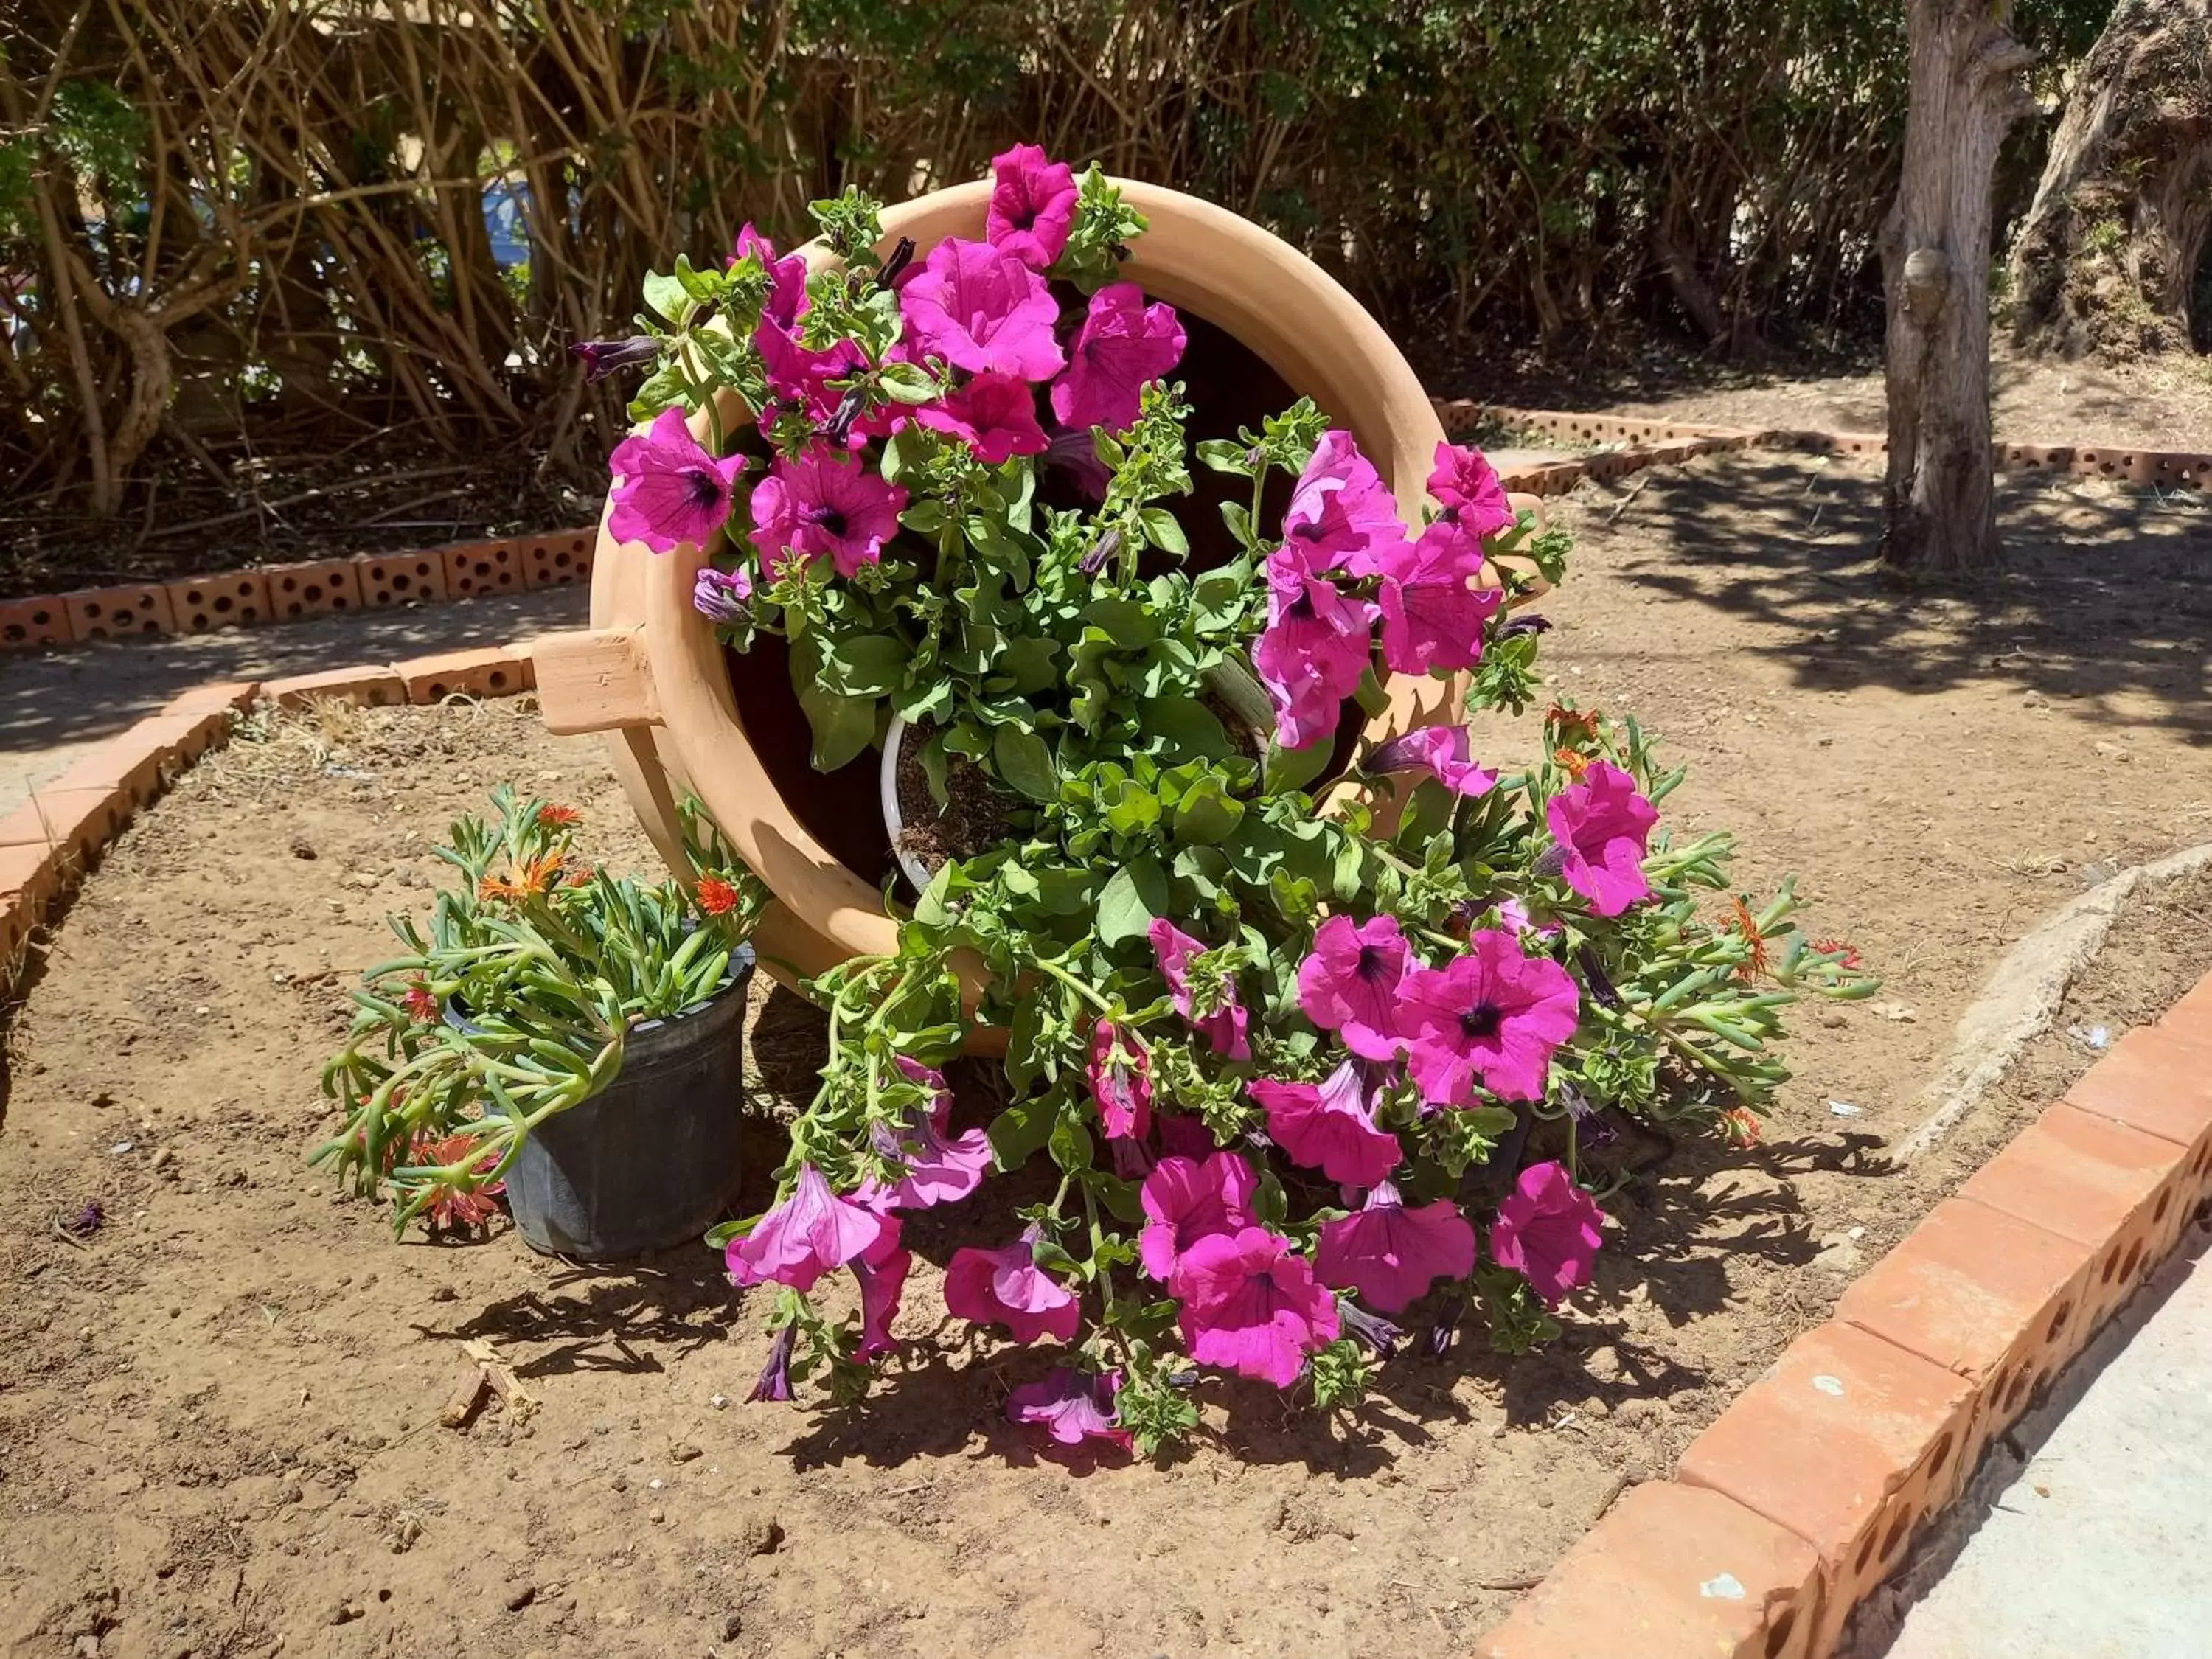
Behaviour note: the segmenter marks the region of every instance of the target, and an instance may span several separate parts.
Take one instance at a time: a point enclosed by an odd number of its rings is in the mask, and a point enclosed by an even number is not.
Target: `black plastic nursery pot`
[[[749,946],[732,954],[730,977],[712,1000],[677,1017],[641,1023],[628,1032],[620,1073],[605,1091],[547,1121],[528,1136],[504,1178],[507,1200],[518,1232],[535,1250],[591,1261],[622,1261],[696,1240],[721,1218],[738,1181],[744,1018],[754,957]]]

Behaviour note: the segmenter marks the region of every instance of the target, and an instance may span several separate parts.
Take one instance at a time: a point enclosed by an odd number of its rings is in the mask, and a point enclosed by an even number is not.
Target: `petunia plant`
[[[716,1234],[736,1285],[774,1292],[771,1356],[754,1397],[787,1400],[811,1378],[849,1401],[890,1356],[911,1259],[901,1231],[915,1211],[959,1206],[973,1231],[945,1265],[945,1310],[994,1340],[1054,1351],[1008,1395],[1007,1414],[1060,1440],[1158,1449],[1195,1426],[1209,1376],[1233,1373],[1334,1407],[1355,1402],[1419,1318],[1436,1352],[1471,1318],[1508,1352],[1540,1341],[1592,1275],[1607,1225],[1593,1148],[1626,1117],[1744,1140],[1785,1074],[1773,1051],[1782,1010],[1802,993],[1856,996],[1872,988],[1847,947],[1806,941],[1790,888],[1757,905],[1729,882],[1729,836],[1670,834],[1658,808],[1679,782],[1632,719],[1552,704],[1537,751],[1509,760],[1481,722],[1535,701],[1541,622],[1524,601],[1561,573],[1565,538],[1516,509],[1478,451],[1439,445],[1416,523],[1352,435],[1304,401],[1249,429],[1190,441],[1181,319],[1120,274],[1143,222],[1095,166],[1080,174],[1024,146],[998,159],[985,236],[884,251],[873,204],[854,195],[815,205],[829,258],[814,271],[747,229],[721,268],[651,278],[639,337],[591,349],[650,370],[614,464],[613,528],[649,551],[705,548],[695,602],[736,650],[781,634],[819,768],[843,766],[899,732],[945,825],[890,956],[848,961],[811,983],[830,1025],[818,1094],[794,1121],[774,1206]],[[1363,735],[1395,675],[1451,681],[1465,718],[1375,740]],[[944,1070],[985,1029],[1004,1041],[1002,1106],[969,1121]],[[1194,556],[1192,458],[1231,481],[1216,557]],[[850,1272],[859,1312],[835,1320],[818,1300],[823,1280]]]

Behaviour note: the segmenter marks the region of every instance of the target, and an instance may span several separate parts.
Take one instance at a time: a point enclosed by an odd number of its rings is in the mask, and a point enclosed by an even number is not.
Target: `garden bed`
[[[880,1403],[845,1417],[739,1402],[762,1363],[768,1297],[730,1291],[716,1255],[678,1249],[635,1272],[583,1273],[528,1255],[501,1226],[487,1243],[393,1246],[380,1208],[332,1197],[301,1159],[330,1124],[314,1079],[343,1030],[344,988],[386,949],[386,911],[421,908],[439,874],[426,849],[498,779],[582,806],[587,854],[649,869],[651,856],[592,742],[544,737],[524,702],[317,714],[210,757],[125,836],[75,903],[15,1024],[0,1158],[0,1632],[40,1659],[99,1633],[104,1654],[429,1652],[464,1634],[475,1654],[1176,1651],[1460,1654],[1631,1480],[1666,1473],[1686,1441],[1850,1279],[2093,1056],[2064,1026],[2123,1028],[2171,1000],[2206,967],[2201,884],[2163,890],[2116,927],[2112,946],[2015,1086],[1905,1176],[1885,1173],[1875,1149],[1905,1127],[1958,1015],[2002,952],[2085,878],[2212,834],[2200,658],[2181,576],[2203,522],[2096,486],[2006,493],[2021,571],[2005,604],[1876,603],[1856,571],[1880,482],[1863,469],[1743,457],[1723,480],[1694,470],[1655,475],[1633,501],[1578,493],[1579,575],[1548,601],[1554,682],[1582,702],[1632,706],[1693,770],[1674,806],[1686,830],[1728,822],[1743,835],[1747,884],[1798,872],[1816,933],[1851,939],[1889,982],[1874,1002],[1800,1011],[1786,1054],[1797,1073],[1757,1151],[1621,1143],[1617,1159],[1644,1166],[1608,1205],[1621,1222],[1554,1351],[1506,1363],[1467,1339],[1449,1362],[1400,1359],[1355,1423],[1334,1427],[1246,1385],[1206,1383],[1206,1433],[1169,1466],[1050,1463],[1000,1412],[1037,1358],[962,1340],[939,1313],[941,1264],[967,1236],[959,1208],[912,1219],[917,1261]],[[812,1012],[784,993],[756,1009],[758,1091],[744,1206],[765,1203],[780,1113],[805,1100],[822,1038]],[[459,1432],[437,1421],[470,1340],[490,1340],[539,1404],[525,1419],[495,1407]],[[55,1233],[92,1200],[106,1219],[80,1247]]]

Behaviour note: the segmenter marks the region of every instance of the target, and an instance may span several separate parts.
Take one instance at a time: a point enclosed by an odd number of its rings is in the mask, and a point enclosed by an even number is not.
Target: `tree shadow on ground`
[[[2132,693],[2160,705],[2154,720],[2199,744],[2212,740],[2212,707],[2206,688],[2212,605],[2202,574],[2212,560],[2212,497],[2014,473],[2000,477],[1997,504],[2007,564],[1997,574],[1954,585],[1898,585],[1873,562],[1882,527],[1882,479],[1874,469],[1806,456],[1748,453],[1692,469],[1659,469],[1612,497],[1583,493],[1577,536],[1629,587],[1746,617],[1774,636],[1747,648],[1784,665],[1794,687],[1817,692],[1878,687],[1912,695],[1982,684],[2080,702],[2111,723],[2143,724],[2142,715],[2114,708],[2112,699]]]

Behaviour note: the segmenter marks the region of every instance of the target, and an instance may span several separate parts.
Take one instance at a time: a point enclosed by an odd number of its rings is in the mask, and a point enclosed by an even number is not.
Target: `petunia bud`
[[[1340,1297],[1338,1304],[1340,1319],[1344,1332],[1363,1343],[1381,1358],[1393,1358],[1404,1334],[1401,1329],[1386,1319],[1364,1310],[1349,1297]]]
[[[916,248],[915,241],[910,237],[902,237],[889,257],[883,262],[876,278],[877,285],[883,289],[889,289],[896,285],[915,258]]]
[[[748,1402],[766,1401],[789,1401],[793,1397],[790,1369],[797,1332],[796,1322],[784,1324],[775,1334],[767,1362],[747,1399]]]
[[[1080,569],[1085,575],[1095,575],[1118,553],[1122,539],[1121,533],[1118,530],[1108,530],[1080,562]]]
[[[1546,617],[1537,613],[1513,618],[1502,624],[1498,630],[1498,637],[1504,639],[1522,635],[1539,635],[1549,631],[1553,626]]]
[[[576,342],[569,349],[585,362],[586,380],[594,382],[620,370],[642,366],[658,360],[661,343],[649,336],[637,336],[620,340]]]
[[[748,605],[752,591],[751,580],[744,571],[725,572],[709,566],[702,569],[695,581],[693,607],[717,624],[734,626],[744,621],[749,614]]]
[[[1442,1358],[1449,1352],[1455,1343],[1459,1326],[1467,1311],[1468,1297],[1463,1292],[1449,1297],[1424,1339],[1424,1350],[1431,1358]]]
[[[1577,962],[1583,971],[1588,988],[1593,996],[1607,1007],[1617,1008],[1621,1006],[1621,1000],[1595,951],[1587,945],[1577,951]]]

